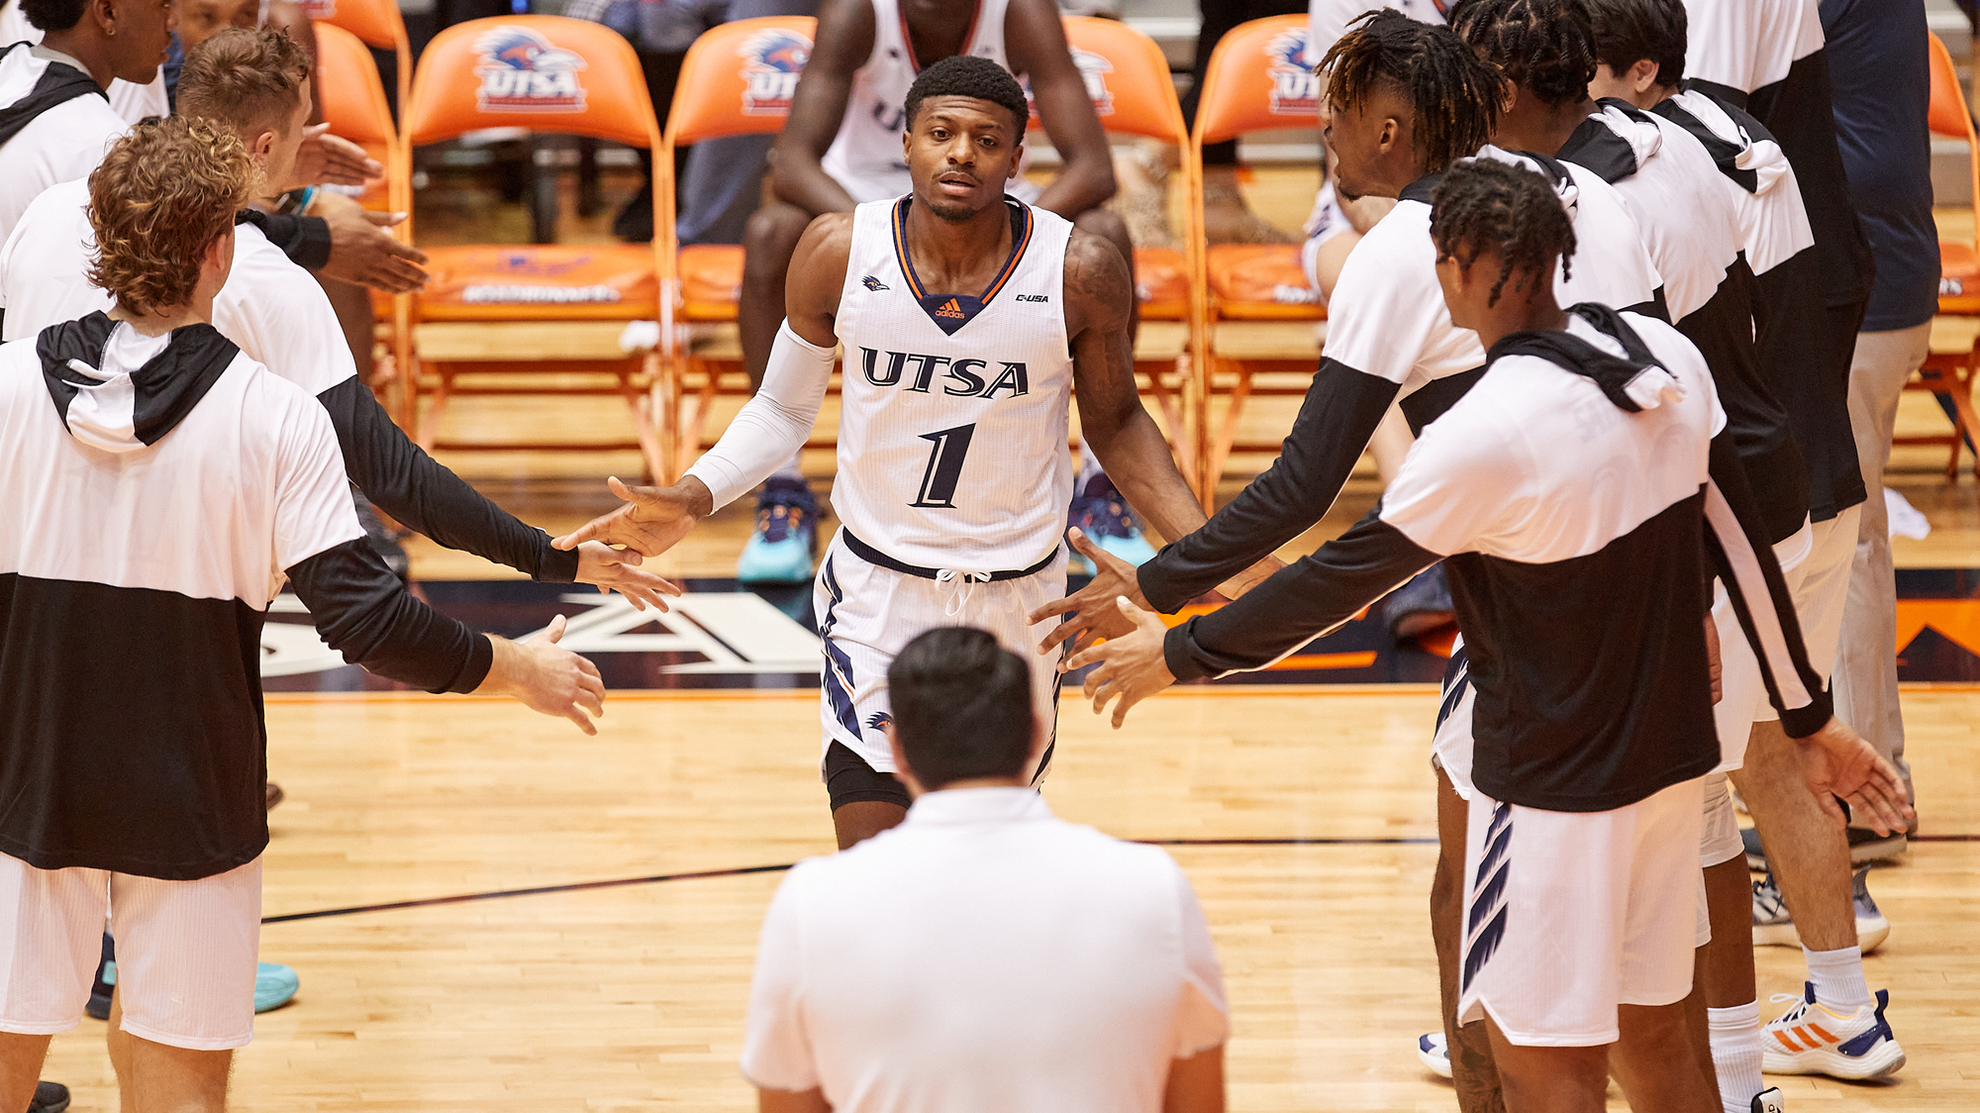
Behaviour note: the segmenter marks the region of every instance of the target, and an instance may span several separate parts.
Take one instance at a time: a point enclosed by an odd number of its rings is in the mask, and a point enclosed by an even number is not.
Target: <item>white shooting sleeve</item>
[[[815,346],[796,334],[785,321],[779,329],[760,388],[738,413],[715,445],[684,473],[702,481],[711,493],[716,510],[758,486],[803,447],[818,417],[835,362],[835,348]]]

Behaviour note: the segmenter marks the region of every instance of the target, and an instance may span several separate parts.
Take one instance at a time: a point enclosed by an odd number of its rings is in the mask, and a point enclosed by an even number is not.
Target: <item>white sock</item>
[[[796,451],[786,464],[773,474],[771,478],[803,481],[803,477],[801,468],[802,458],[802,449]]]
[[[1710,1048],[1724,1113],[1750,1113],[1752,1099],[1766,1087],[1761,1075],[1763,1058],[1758,1006],[1756,1002],[1720,1009],[1707,1009]]]
[[[1076,496],[1083,494],[1088,480],[1095,475],[1105,474],[1102,466],[1083,437],[1080,441],[1081,466],[1076,478],[1075,491]]]
[[[1817,1001],[1832,1012],[1846,1016],[1872,1003],[1862,966],[1860,947],[1856,946],[1826,951],[1813,951],[1803,947],[1810,981],[1813,985]]]

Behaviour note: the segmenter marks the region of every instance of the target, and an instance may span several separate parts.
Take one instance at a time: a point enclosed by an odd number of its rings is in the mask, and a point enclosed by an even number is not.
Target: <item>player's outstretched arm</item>
[[[599,671],[591,661],[557,645],[566,628],[566,617],[558,614],[543,633],[520,642],[489,636],[494,653],[488,675],[476,692],[508,695],[539,713],[568,718],[589,736],[597,733],[591,718],[602,716],[605,691]]]
[[[846,271],[852,224],[851,214],[828,213],[812,221],[794,253],[787,289],[787,318],[775,341],[761,387],[734,418],[714,447],[691,466],[680,482],[670,487],[631,488],[614,478],[608,483],[627,504],[552,543],[565,550],[591,540],[624,546],[651,558],[678,542],[699,520],[757,486],[802,447],[816,421],[836,359],[833,322]]]

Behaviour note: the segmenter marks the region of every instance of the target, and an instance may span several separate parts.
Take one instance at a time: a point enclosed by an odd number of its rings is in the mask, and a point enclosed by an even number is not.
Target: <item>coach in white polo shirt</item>
[[[894,718],[888,729],[900,775],[915,798],[904,823],[837,855],[801,862],[782,884],[764,923],[741,1066],[768,1111],[1083,1111],[1223,1111],[1222,1051],[1228,1029],[1221,975],[1205,920],[1188,880],[1168,854],[1059,820],[1024,778],[1049,732],[1032,714],[1027,665],[983,630],[943,627],[913,639],[887,670]]]

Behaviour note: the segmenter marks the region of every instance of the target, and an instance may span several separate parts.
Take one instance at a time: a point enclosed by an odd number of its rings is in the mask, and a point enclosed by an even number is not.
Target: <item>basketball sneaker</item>
[[[71,1094],[63,1084],[47,1081],[38,1081],[34,1095],[29,1102],[28,1113],[63,1113],[71,1106]]]
[[[758,502],[755,527],[739,559],[735,578],[744,583],[801,583],[810,579],[813,570],[818,512],[817,501],[803,479],[773,477],[766,482]]]
[[[1088,479],[1080,494],[1071,499],[1068,516],[1069,526],[1077,526],[1103,550],[1133,566],[1139,566],[1154,557],[1156,551],[1145,538],[1132,511],[1111,481],[1102,473]],[[1067,568],[1070,574],[1094,574],[1092,563],[1075,550]]]
[[[1763,1091],[1752,1099],[1750,1107],[1751,1113],[1785,1113],[1785,1101],[1781,1090],[1776,1086]]]
[[[1755,945],[1798,946],[1800,942],[1797,931],[1772,874],[1768,873],[1762,881],[1753,883],[1753,940]],[[1865,954],[1872,952],[1886,939],[1890,931],[1890,924],[1867,891],[1868,866],[1855,871],[1852,880],[1853,901],[1860,951]]]
[[[1765,1027],[1763,1034],[1763,1072],[1771,1074],[1816,1074],[1853,1081],[1881,1078],[1897,1071],[1905,1064],[1905,1055],[1884,1015],[1888,1002],[1888,990],[1877,990],[1874,1006],[1867,1005],[1844,1017],[1817,1003],[1812,983],[1806,983],[1804,997],[1776,994],[1773,1001],[1796,1001],[1793,1007]]]
[[[279,964],[260,962],[257,966],[257,972],[254,995],[255,1013],[262,1013],[277,1008],[293,999],[299,989],[299,977],[293,968]]]
[[[1416,1047],[1416,1054],[1419,1061],[1425,1068],[1445,1079],[1451,1079],[1453,1075],[1449,1057],[1446,1034],[1441,1030],[1419,1036]]]

